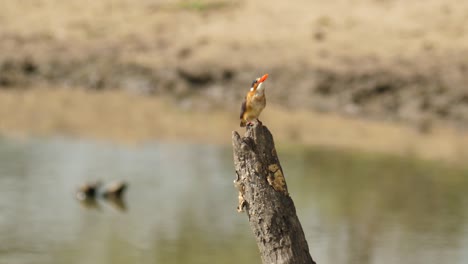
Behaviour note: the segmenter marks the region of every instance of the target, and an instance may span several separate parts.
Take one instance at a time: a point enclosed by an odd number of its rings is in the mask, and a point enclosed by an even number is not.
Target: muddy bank
[[[422,55],[411,59],[396,59],[384,61],[374,58],[334,58],[332,62],[317,64],[291,61],[278,65],[269,65],[260,70],[270,73],[268,97],[271,102],[294,109],[306,109],[328,112],[336,112],[366,118],[402,121],[418,126],[424,130],[429,128],[432,121],[443,120],[459,126],[468,121],[468,91],[466,87],[468,80],[468,63],[463,59],[467,54],[446,54],[442,56]],[[90,54],[78,59],[64,57],[46,58],[39,59],[29,56],[10,58],[4,56],[0,57],[0,89],[33,88],[39,86],[79,87],[91,90],[108,90],[117,89],[147,95],[167,95],[189,102],[191,107],[200,107],[237,106],[253,78],[262,73],[247,61],[235,66],[221,63],[182,59],[171,65],[167,64],[163,67],[145,65],[121,60],[118,55],[111,56]]]
[[[96,90],[122,90],[154,96],[168,95],[182,102],[185,107],[204,108],[228,107],[230,111],[237,108],[253,78],[269,72],[268,91],[269,102],[290,108],[338,113],[371,119],[399,121],[419,127],[423,131],[428,131],[434,121],[446,121],[457,126],[463,126],[468,120],[467,62],[468,48],[468,34],[465,26],[468,21],[468,3],[452,0],[405,1],[401,0],[384,1],[366,0],[344,1],[313,1],[299,0],[293,4],[277,0],[236,1],[216,0],[202,0],[152,1],[104,0],[83,5],[80,0],[65,1],[43,0],[39,2],[9,1],[0,10],[0,89],[33,88],[40,86]]]
[[[243,134],[244,129],[239,127],[237,112],[220,110],[216,111],[195,111],[183,108],[169,98],[135,95],[121,91],[110,91],[91,92],[80,89],[39,88],[35,89],[0,90],[0,136],[15,137],[51,137],[55,136],[93,139],[131,144],[143,144],[156,141],[195,142],[214,144],[230,145],[233,129]],[[274,134],[276,142],[282,146],[310,146],[356,150],[374,153],[378,152],[436,160],[463,162],[468,158],[468,134],[449,127],[435,125],[431,133],[422,134],[414,129],[404,125],[345,117],[333,113],[323,114],[307,111],[293,111],[271,103],[262,115],[262,120]]]

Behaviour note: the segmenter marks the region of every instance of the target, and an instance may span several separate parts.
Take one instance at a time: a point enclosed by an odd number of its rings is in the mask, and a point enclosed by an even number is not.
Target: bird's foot
[[[256,118],[256,122],[254,121],[250,121],[246,123],[247,128],[248,127],[251,127],[255,125],[256,124],[263,125],[261,121],[257,119]]]

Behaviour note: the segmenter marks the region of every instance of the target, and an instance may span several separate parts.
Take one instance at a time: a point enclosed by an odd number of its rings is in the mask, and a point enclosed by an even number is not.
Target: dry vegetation
[[[402,153],[414,152],[427,157],[456,157],[462,154],[466,141],[464,133],[447,128],[442,129],[440,125],[461,126],[468,121],[468,93],[466,89],[468,65],[465,59],[468,54],[468,2],[449,0],[412,1],[392,0],[277,1],[181,0],[139,0],[66,1],[52,0],[20,1],[0,0],[0,100],[0,128],[4,133],[17,132],[39,134],[55,133],[132,141],[159,139],[197,139],[226,143],[226,135],[237,126],[237,107],[253,77],[269,72],[269,103],[264,118],[279,137],[290,142],[343,146]],[[409,126],[373,122],[369,119],[398,121]],[[123,93],[117,89],[154,96],[142,97]],[[214,135],[207,133],[212,126],[220,132]],[[355,121],[341,115],[361,117]],[[30,89],[49,86],[54,89]]]

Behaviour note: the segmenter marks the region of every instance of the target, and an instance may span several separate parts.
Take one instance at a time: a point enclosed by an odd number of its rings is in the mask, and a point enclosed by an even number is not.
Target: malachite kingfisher
[[[266,105],[265,90],[265,86],[264,81],[268,78],[268,74],[266,74],[261,77],[254,80],[251,87],[244,100],[241,107],[240,118],[240,126],[243,127],[252,124],[252,121],[257,120],[260,124],[261,122],[257,119]]]

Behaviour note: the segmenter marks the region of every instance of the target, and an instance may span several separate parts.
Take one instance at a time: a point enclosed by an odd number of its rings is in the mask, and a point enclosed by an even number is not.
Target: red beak
[[[265,81],[268,77],[268,74],[266,74],[262,76],[258,82],[261,83]]]

